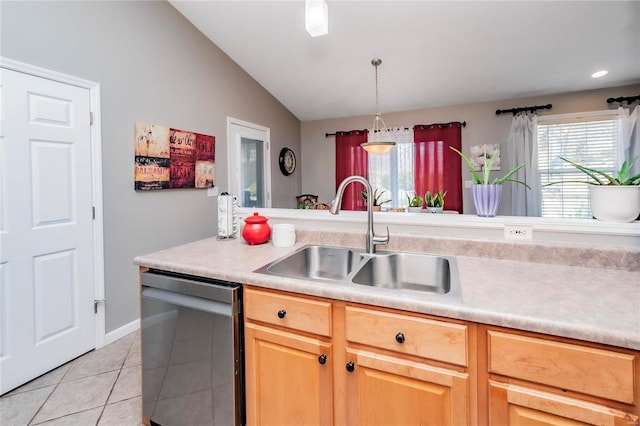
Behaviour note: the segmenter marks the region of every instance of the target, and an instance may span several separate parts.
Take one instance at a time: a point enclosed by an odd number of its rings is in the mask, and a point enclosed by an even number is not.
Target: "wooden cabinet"
[[[350,371],[346,380],[346,411],[348,420],[347,424],[358,425],[430,425],[437,426],[469,424],[469,378],[467,373],[461,373],[444,368],[433,367],[425,363],[408,360],[401,357],[382,355],[373,351],[347,349],[347,357]]]
[[[245,288],[245,377],[247,425],[330,425],[333,421],[333,352],[330,340],[331,304],[302,298]]]
[[[247,425],[424,425],[561,426],[587,425],[640,426],[640,352],[479,324],[257,288],[245,286],[245,328]]]
[[[356,351],[347,351],[349,359],[354,359],[355,369],[347,380],[346,392],[347,400],[346,406],[349,424],[368,425],[458,425],[467,424],[468,408],[468,375],[400,358],[383,356],[374,352]]]
[[[402,314],[370,308],[347,306],[345,310],[346,364],[347,373],[346,388],[347,401],[346,406],[347,423],[355,425],[467,425],[470,421],[470,378],[466,368],[455,370],[446,366],[431,365],[430,361],[441,361],[467,367],[467,325],[450,323],[418,316]]]
[[[332,352],[330,344],[318,340],[248,323],[245,328],[245,359],[246,369],[245,373],[247,425],[328,425],[332,423]]]
[[[326,300],[245,287],[245,318],[247,425],[335,424],[340,425],[401,425],[418,424],[438,426],[470,424],[471,402],[467,324],[434,320],[420,316]],[[317,359],[326,354],[322,365]]]
[[[638,426],[637,369],[640,365],[637,354],[630,351],[620,351],[543,338],[539,336],[516,334],[499,330],[488,329],[487,334],[488,374],[488,417],[490,425],[537,425],[609,425]]]

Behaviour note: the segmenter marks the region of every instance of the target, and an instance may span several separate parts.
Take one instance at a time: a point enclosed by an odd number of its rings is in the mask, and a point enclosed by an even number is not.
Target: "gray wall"
[[[462,151],[468,154],[470,145],[493,143],[500,143],[504,153],[509,148],[505,146],[511,123],[512,114],[495,115],[496,110],[524,106],[553,104],[552,110],[539,110],[538,116],[591,111],[605,110],[611,107],[605,100],[610,97],[634,96],[640,93],[640,84],[628,86],[587,91],[508,100],[392,113],[381,112],[388,127],[406,126],[456,121],[467,121],[467,126],[462,131]],[[302,122],[302,192],[318,194],[320,200],[326,202],[335,196],[335,137],[326,138],[324,133],[370,128],[373,122],[373,114],[365,116]],[[506,184],[504,190],[499,215],[510,215],[511,184]],[[463,189],[463,199],[464,213],[475,213],[469,189]],[[515,166],[506,163],[507,155],[502,155],[503,170],[509,170]],[[463,182],[471,178],[467,168],[463,165]],[[501,176],[500,172],[494,172],[496,177]]]
[[[208,198],[205,190],[168,190],[152,192],[135,192],[133,188],[134,122],[145,121],[216,136],[216,184],[222,192],[227,189],[227,161],[226,120],[228,116],[271,128],[273,207],[291,207],[295,205],[292,194],[300,193],[300,170],[286,178],[278,172],[277,153],[285,145],[300,153],[300,122],[295,117],[167,3],[163,1],[54,2],[15,2],[1,1],[0,5],[1,23],[1,56],[101,83],[101,88],[106,314],[106,333],[139,318],[139,302],[137,269],[131,261],[135,256],[214,235],[216,231],[216,197]]]

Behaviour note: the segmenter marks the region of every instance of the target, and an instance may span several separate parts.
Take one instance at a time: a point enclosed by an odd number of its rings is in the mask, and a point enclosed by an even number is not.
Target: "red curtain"
[[[358,175],[368,179],[368,152],[361,148],[360,144],[367,142],[367,130],[355,130],[347,132],[336,132],[335,142],[336,162],[335,187],[337,188],[344,179],[352,175]],[[366,202],[361,198],[361,193],[364,189],[363,185],[356,182],[349,185],[345,190],[342,202],[341,208],[345,210],[366,210]]]
[[[461,159],[457,153],[448,147],[452,146],[461,151],[461,125],[457,121],[452,123],[414,126],[415,162],[415,189],[417,194],[423,197],[426,192],[447,191],[445,202],[445,210],[455,210],[462,214],[462,192]]]

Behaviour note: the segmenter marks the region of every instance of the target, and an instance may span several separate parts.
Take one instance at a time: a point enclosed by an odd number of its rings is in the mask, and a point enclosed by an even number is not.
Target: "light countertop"
[[[312,230],[297,230],[297,245],[291,248],[276,248],[270,243],[251,247],[242,240],[220,240],[210,238],[136,257],[134,263],[141,266],[180,273],[255,285],[261,287],[466,320],[640,350],[640,251],[636,249],[604,251],[587,250],[582,253],[580,248],[557,248],[536,244],[515,246],[516,261],[476,256],[480,248],[494,254],[501,251],[484,243],[392,236],[394,243],[386,249],[456,255],[462,295],[458,298],[404,291],[374,288],[355,284],[333,284],[271,276],[253,272],[260,267],[281,257],[306,244],[319,244],[363,248],[360,234],[316,232]],[[609,262],[610,258],[623,256],[624,262]],[[561,257],[566,255],[569,266],[563,263]],[[576,259],[585,258],[583,267]],[[524,261],[520,258],[531,258],[535,261]]]

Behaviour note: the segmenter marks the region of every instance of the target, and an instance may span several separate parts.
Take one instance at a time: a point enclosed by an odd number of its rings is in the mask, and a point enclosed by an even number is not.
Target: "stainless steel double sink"
[[[271,275],[337,284],[356,284],[388,289],[416,291],[442,295],[460,295],[460,288],[456,260],[452,257],[418,253],[380,251],[373,255],[356,249],[317,245],[306,245],[286,256],[259,268],[255,272]]]

